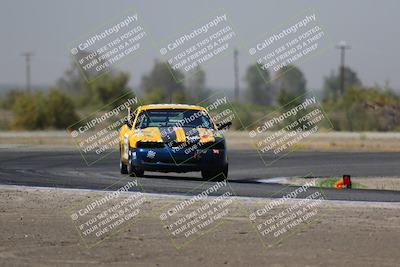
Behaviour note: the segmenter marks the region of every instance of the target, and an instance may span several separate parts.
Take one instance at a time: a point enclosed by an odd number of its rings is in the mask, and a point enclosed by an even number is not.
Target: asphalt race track
[[[264,162],[271,163],[273,158],[266,157],[263,162],[257,152],[250,150],[246,151],[230,151],[229,156],[230,165],[228,182],[236,195],[248,197],[280,197],[290,190],[294,190],[295,187],[287,187],[279,184],[263,183],[259,180],[280,177],[329,177],[333,176],[337,177],[346,174],[362,177],[400,177],[400,153],[374,152],[293,152],[267,166]],[[0,183],[17,185],[51,187],[104,190],[105,189],[112,190],[120,187],[130,177],[119,174],[118,160],[119,154],[115,152],[90,166],[85,163],[78,151],[71,149],[28,149],[0,148]],[[151,173],[146,173],[139,180],[144,192],[153,193],[176,194],[185,194],[190,191],[194,194],[207,187],[207,183],[200,178],[200,173],[175,174]],[[395,191],[331,189],[322,189],[327,199],[336,200],[400,202],[400,192]]]

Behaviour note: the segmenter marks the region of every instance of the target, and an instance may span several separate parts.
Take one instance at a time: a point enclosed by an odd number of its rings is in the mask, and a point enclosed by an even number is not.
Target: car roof
[[[200,106],[183,104],[153,104],[149,105],[140,106],[139,109],[140,110],[146,110],[163,109],[179,109],[198,110],[205,110],[205,108]]]

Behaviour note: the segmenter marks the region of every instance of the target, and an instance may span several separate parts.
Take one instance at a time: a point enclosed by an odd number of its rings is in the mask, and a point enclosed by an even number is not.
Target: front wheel
[[[131,157],[131,153],[129,152],[128,154],[128,158],[127,173],[132,176],[140,177],[144,175],[144,170],[141,170],[134,167],[132,163]],[[130,151],[130,149],[128,150]]]
[[[127,165],[123,163],[121,159],[120,158],[120,163],[119,165],[120,169],[120,173],[123,174],[128,174],[128,169]]]
[[[129,163],[127,167],[127,173],[132,176],[140,177],[144,175],[144,170],[140,170],[136,168],[130,163]]]
[[[206,180],[219,181],[227,180],[228,176],[228,165],[226,165],[223,169],[209,170],[202,170],[201,172],[202,178]]]
[[[122,161],[121,146],[120,147],[120,164],[119,162],[120,172],[122,174],[128,174],[128,168],[126,164]]]

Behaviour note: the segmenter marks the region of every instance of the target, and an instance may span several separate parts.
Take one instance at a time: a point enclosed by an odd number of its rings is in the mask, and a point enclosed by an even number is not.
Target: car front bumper
[[[138,169],[147,171],[170,172],[186,172],[216,169],[223,169],[227,164],[226,149],[211,149],[213,148],[189,151],[184,149],[177,151],[166,146],[163,148],[139,148],[131,149],[131,162],[132,166]]]

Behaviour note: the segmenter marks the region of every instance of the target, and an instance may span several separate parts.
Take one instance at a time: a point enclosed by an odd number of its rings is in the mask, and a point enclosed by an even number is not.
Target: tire
[[[131,176],[139,177],[143,177],[144,175],[144,170],[140,170],[134,169],[136,170],[132,171]]]
[[[201,172],[202,178],[206,180],[219,181],[227,180],[228,176],[228,165],[226,165],[223,169],[211,170],[202,170]]]
[[[121,157],[120,160],[120,165],[119,163],[120,169],[120,173],[123,174],[128,174],[128,170],[127,165],[122,162]]]
[[[130,176],[141,177],[144,175],[144,170],[139,170],[134,167],[129,163],[127,166],[127,172]]]
[[[142,177],[144,174],[144,170],[142,170],[136,169],[133,165],[132,167],[130,156],[131,158],[130,152],[128,155],[128,156],[127,174],[129,174],[131,176]]]
[[[122,160],[121,150],[122,152],[121,147],[120,145],[120,164],[119,162],[120,172],[122,174],[129,174],[128,169],[128,167]]]

